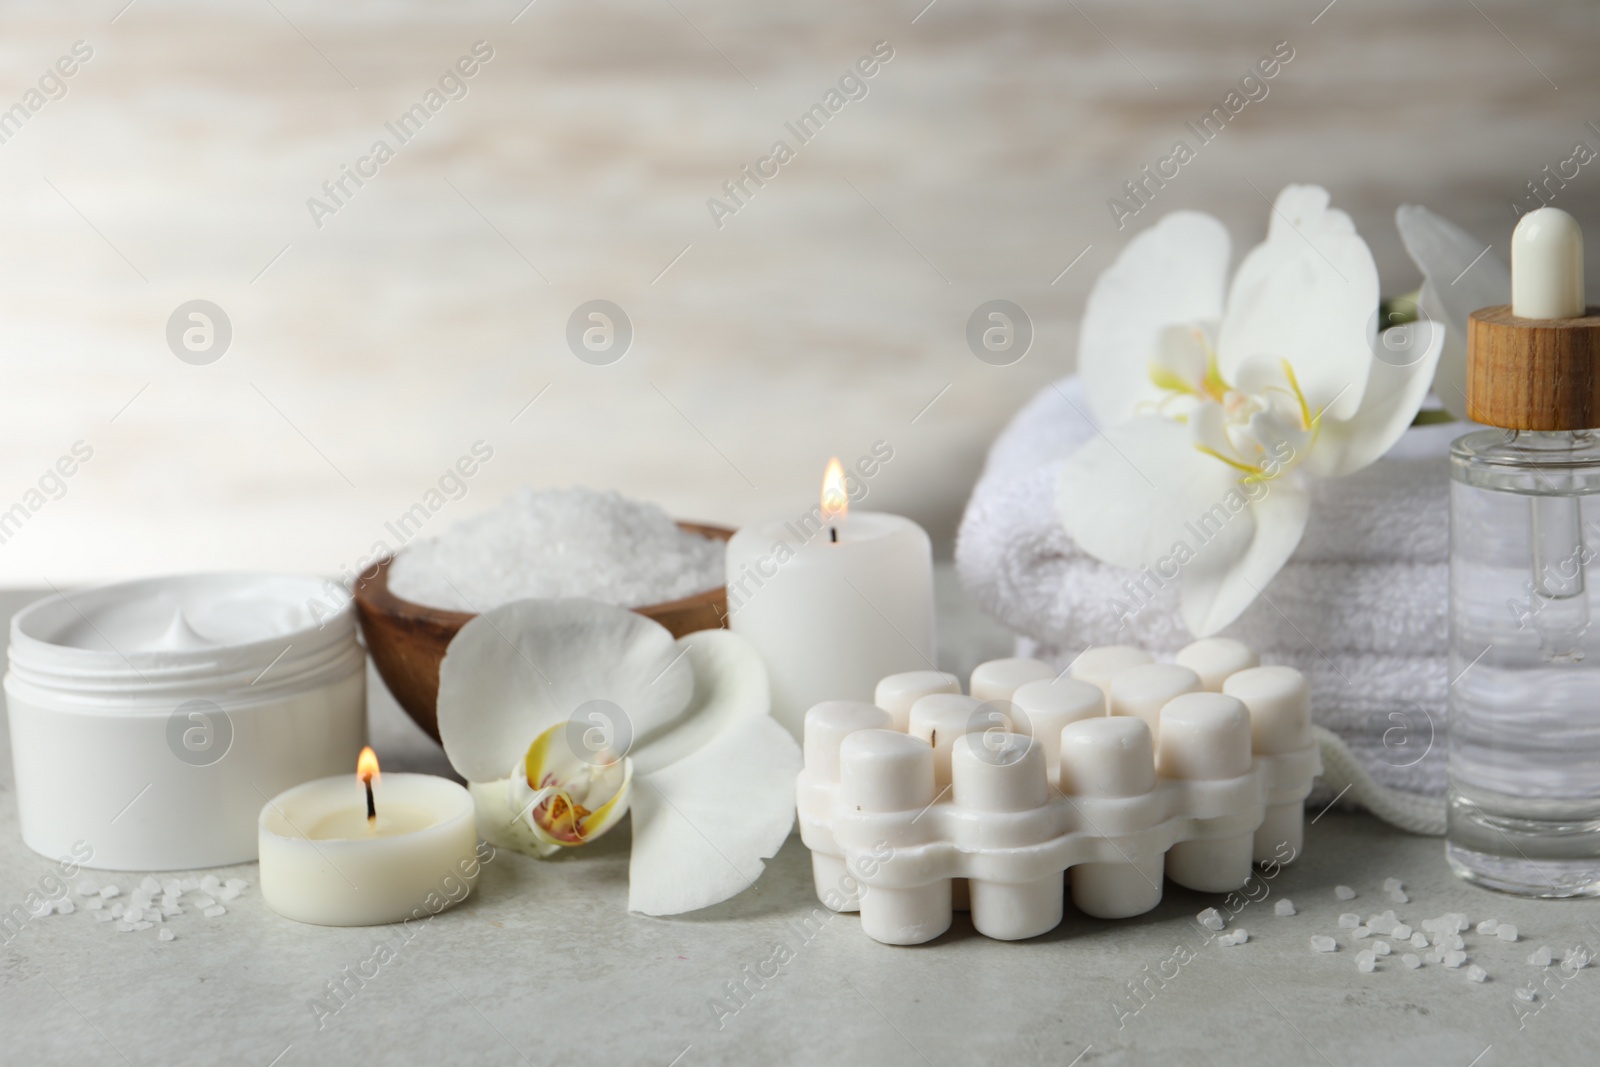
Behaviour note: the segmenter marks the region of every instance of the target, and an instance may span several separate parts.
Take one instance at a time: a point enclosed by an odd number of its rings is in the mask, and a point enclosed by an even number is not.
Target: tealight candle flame
[[[358,779],[364,784],[366,796],[367,815],[369,826],[375,822],[376,816],[373,785],[381,779],[379,763],[373,749],[369,746],[363,748],[358,758],[357,773]]]
[[[822,484],[821,501],[821,516],[824,524],[833,524],[837,518],[840,522],[848,516],[848,495],[844,471],[842,465],[837,457],[832,457],[827,466]],[[836,531],[830,531],[830,540],[837,540]]]
[[[374,750],[370,747],[364,747],[358,757],[357,776],[364,783],[377,783],[381,778],[379,763]]]

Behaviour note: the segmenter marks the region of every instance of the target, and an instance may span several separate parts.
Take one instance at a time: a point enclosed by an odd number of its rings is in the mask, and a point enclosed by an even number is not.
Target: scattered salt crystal
[[[1402,923],[1394,928],[1391,932],[1394,937],[1398,940],[1409,940],[1413,933],[1413,928],[1409,925]]]
[[[76,885],[75,892],[82,897],[87,897],[97,895],[100,891],[99,885],[91,880],[83,879]]]
[[[1402,904],[1409,903],[1410,899],[1408,895],[1402,890],[1395,890],[1389,893],[1389,898],[1392,902]]]
[[[1202,926],[1214,931],[1221,931],[1224,927],[1224,921],[1217,909],[1213,908],[1208,908],[1199,913],[1197,917]]]
[[[1337,885],[1334,890],[1336,898],[1342,901],[1347,901],[1355,898],[1357,894],[1355,890],[1350,887],[1343,885]]]
[[[1528,961],[1530,965],[1541,967],[1547,967],[1552,963],[1553,957],[1553,951],[1546,945],[1539,948],[1529,956]]]
[[[1238,928],[1232,933],[1233,944],[1242,944],[1247,942],[1249,938],[1248,932],[1242,928]]]
[[[1366,925],[1374,932],[1387,935],[1392,933],[1399,924],[1395,913],[1391,910],[1385,912],[1381,915],[1369,917]]]
[[[1338,923],[1339,927],[1345,929],[1354,929],[1361,925],[1359,914],[1351,913],[1344,913],[1339,916]]]
[[[725,544],[681,531],[665,511],[653,504],[631,500],[615,492],[575,489],[518,490],[491,510],[458,523],[437,539],[414,542],[398,555],[389,572],[390,588],[398,597],[425,605],[462,611],[484,611],[510,601],[531,598],[583,597],[628,607],[679,599],[724,584]]]
[[[1310,938],[1310,945],[1315,951],[1322,952],[1333,952],[1337,950],[1337,944],[1334,938],[1323,935],[1315,935]]]
[[[1370,951],[1364,951],[1359,953],[1356,960],[1358,969],[1362,972],[1369,973],[1376,970],[1376,958],[1374,953]]]
[[[57,914],[73,914],[76,910],[76,906],[71,899],[64,897],[56,901],[54,905],[54,909]]]
[[[96,895],[88,900],[84,906],[91,911],[99,911],[105,907],[104,901]]]
[[[1465,946],[1464,939],[1458,934],[1446,934],[1437,939],[1435,944],[1448,950],[1462,950]]]
[[[1499,925],[1498,921],[1492,918],[1480,921],[1475,928],[1477,933],[1487,935],[1494,935]]]
[[[239,896],[239,891],[228,886],[224,886],[217,894],[218,899],[224,902],[230,902]]]
[[[248,882],[241,878],[229,878],[224,883],[225,887],[239,892],[248,887]]]
[[[1236,942],[1232,933],[1223,933],[1215,938],[1215,943],[1220,946],[1227,947],[1234,945]]]
[[[168,917],[183,914],[181,907],[175,905],[163,905],[161,909],[161,915]]]
[[[1372,951],[1378,956],[1386,956],[1390,955],[1392,950],[1388,942],[1381,940],[1373,942]]]
[[[1352,931],[1352,936],[1358,939],[1362,939],[1371,935],[1372,931],[1368,926],[1357,926]]]
[[[202,895],[192,902],[197,908],[205,909],[215,905],[216,901],[210,897]]]
[[[161,888],[160,884],[153,876],[146,876],[140,883],[139,888],[144,891],[148,896],[160,892]]]
[[[1496,937],[1501,940],[1507,942],[1516,942],[1519,938],[1519,932],[1517,927],[1513,924],[1503,923],[1495,931]]]
[[[171,896],[178,896],[182,891],[180,879],[171,878],[161,882],[161,889],[164,895]]]
[[[115,917],[120,918],[123,914],[125,909],[123,903],[114,903],[111,908],[111,914]]]
[[[40,918],[52,914],[53,910],[53,903],[49,900],[43,900],[29,911],[29,915],[34,918]]]
[[[135,926],[131,923],[123,921],[118,921],[116,924],[116,929],[121,932],[132,932]]]
[[[191,877],[180,880],[180,887],[182,891],[187,892],[198,890],[200,885],[199,880]]]
[[[1467,969],[1466,974],[1467,978],[1475,982],[1481,983],[1485,981],[1488,976],[1486,971],[1481,966],[1474,964]]]
[[[1277,901],[1274,907],[1274,913],[1278,916],[1294,916],[1297,912],[1291,899],[1284,898]]]
[[[220,905],[215,905],[204,909],[202,914],[206,917],[213,918],[226,914],[226,909]]]
[[[113,921],[113,916],[108,912],[102,910],[93,912],[94,919],[98,922],[108,922]]]
[[[132,924],[132,929],[136,931],[146,930],[152,928],[154,924],[148,921],[140,921]]]
[[[1459,967],[1466,961],[1467,957],[1465,952],[1460,950],[1453,950],[1443,954],[1442,959],[1444,966],[1454,969]]]
[[[1519,999],[1525,1002],[1531,1002],[1535,1000],[1537,995],[1531,988],[1524,987],[1520,987],[1514,990],[1514,995]]]
[[[156,923],[161,923],[165,922],[165,917],[159,909],[151,908],[144,912],[144,920]]]
[[[1591,960],[1588,950],[1581,946],[1573,946],[1567,950],[1562,961],[1563,965],[1573,970],[1581,969],[1587,966]]]
[[[119,896],[121,892],[119,887],[113,884],[105,886],[100,889],[99,894],[103,899],[110,899]]]
[[[159,939],[163,941],[171,941],[175,939],[175,935],[171,929],[163,928],[158,935]]]
[[[1413,934],[1409,941],[1410,945],[1417,948],[1426,948],[1430,945],[1425,934],[1419,932]]]
[[[1421,967],[1422,963],[1421,959],[1414,954],[1407,953],[1401,957],[1403,965],[1410,969],[1417,969]]]
[[[1391,877],[1384,880],[1382,887],[1385,892],[1392,892],[1403,888],[1404,882],[1398,878]]]
[[[142,921],[144,918],[144,910],[139,907],[130,907],[123,912],[122,917],[125,921],[135,923]]]
[[[209,893],[214,893],[220,888],[221,884],[220,879],[214,874],[207,874],[201,878],[199,884],[201,889]]]

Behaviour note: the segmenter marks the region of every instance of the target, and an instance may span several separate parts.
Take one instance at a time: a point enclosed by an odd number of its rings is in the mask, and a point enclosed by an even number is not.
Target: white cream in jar
[[[25,844],[48,857],[64,855],[85,844],[94,853],[85,866],[122,870],[190,869],[256,860],[258,814],[268,798],[306,781],[349,771],[366,740],[364,652],[357,641],[353,605],[344,592],[320,579],[257,573],[219,573],[146,579],[53,596],[29,606],[13,618],[5,686],[20,825]]]

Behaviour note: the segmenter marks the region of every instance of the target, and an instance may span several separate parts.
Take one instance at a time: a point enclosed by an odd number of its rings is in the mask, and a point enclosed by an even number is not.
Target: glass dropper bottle
[[[1488,427],[1456,440],[1451,455],[1450,667],[1447,858],[1457,874],[1479,884],[1532,897],[1600,896],[1600,637],[1597,633],[1600,537],[1600,347],[1600,310],[1585,306],[1582,233],[1574,217],[1545,207],[1522,217],[1512,237],[1512,304],[1475,311],[1468,327],[1468,415]]]

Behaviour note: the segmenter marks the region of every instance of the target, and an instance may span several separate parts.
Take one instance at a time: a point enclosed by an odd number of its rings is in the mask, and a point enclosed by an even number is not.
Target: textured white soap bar
[[[810,709],[805,722],[805,765],[796,784],[802,840],[812,852],[817,895],[830,909],[861,912],[863,930],[889,944],[921,944],[948,930],[954,910],[970,910],[974,928],[993,939],[1016,940],[1043,934],[1061,922],[1066,889],[1078,910],[1103,919],[1143,914],[1159,904],[1164,877],[1199,892],[1225,892],[1243,887],[1254,863],[1289,861],[1303,844],[1303,801],[1322,765],[1310,731],[1310,692],[1298,670],[1258,665],[1254,652],[1234,641],[1198,641],[1168,665],[1125,645],[1092,650],[1063,678],[1038,661],[1002,660],[977,667],[967,697],[949,676],[924,671],[884,678],[875,692],[879,705],[830,701]]]

